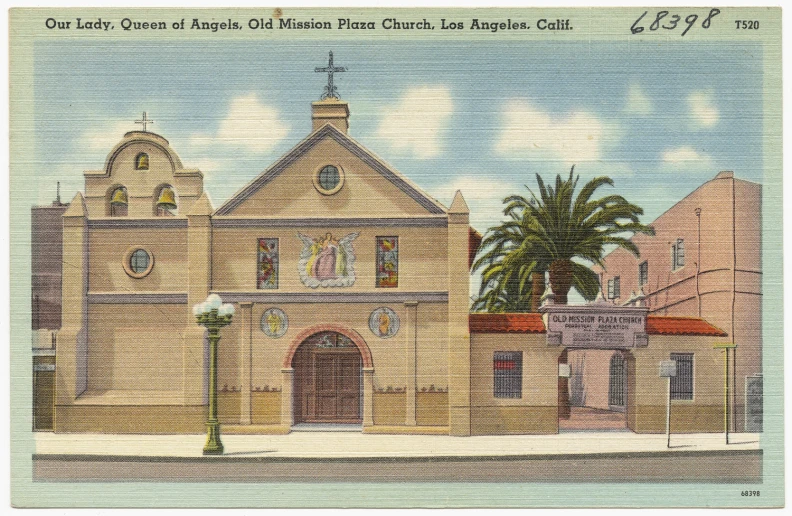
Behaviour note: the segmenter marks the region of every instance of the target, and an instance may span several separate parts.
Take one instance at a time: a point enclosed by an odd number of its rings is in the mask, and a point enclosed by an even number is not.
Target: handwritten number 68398
[[[670,11],[662,10],[657,12],[653,21],[649,26],[649,31],[656,31],[661,28],[668,30],[675,30],[682,19],[682,15],[673,14],[669,17]],[[681,34],[681,36],[685,36],[690,29],[694,26],[699,18],[698,14],[690,14],[683,19],[687,26]],[[713,8],[701,24],[702,29],[709,29],[713,18],[722,12],[718,8]],[[649,12],[645,10],[642,15],[634,22],[630,29],[632,34],[638,34],[644,31],[644,27],[639,24]]]

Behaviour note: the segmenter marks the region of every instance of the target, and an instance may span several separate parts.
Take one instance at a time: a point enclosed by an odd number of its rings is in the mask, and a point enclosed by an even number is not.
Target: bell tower
[[[89,218],[117,218],[134,219],[160,217],[184,217],[203,192],[203,174],[197,169],[184,168],[179,157],[164,137],[146,130],[128,131],[117,145],[109,152],[102,170],[85,171],[85,203]],[[142,122],[152,123],[144,114]]]

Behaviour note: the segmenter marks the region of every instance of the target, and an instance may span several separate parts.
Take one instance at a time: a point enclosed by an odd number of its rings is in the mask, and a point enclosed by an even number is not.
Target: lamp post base
[[[222,455],[224,449],[220,437],[220,424],[216,421],[206,423],[208,433],[207,434],[207,441],[203,449],[203,455]]]

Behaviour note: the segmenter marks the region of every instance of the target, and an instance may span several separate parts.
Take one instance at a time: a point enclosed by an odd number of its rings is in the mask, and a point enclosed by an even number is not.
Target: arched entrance
[[[358,424],[362,422],[363,373],[364,357],[356,342],[348,336],[337,331],[321,331],[312,334],[300,342],[293,355],[291,366],[294,372],[293,393],[293,420],[294,424],[305,423],[341,423]]]

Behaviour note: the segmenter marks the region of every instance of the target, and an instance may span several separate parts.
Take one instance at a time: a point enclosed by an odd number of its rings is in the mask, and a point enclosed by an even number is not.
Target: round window
[[[343,176],[342,172],[338,167],[331,165],[326,165],[317,172],[314,178],[314,182],[317,189],[322,193],[328,195],[336,193],[343,186]]]
[[[149,256],[147,252],[142,249],[138,249],[133,252],[130,259],[130,267],[132,271],[138,274],[142,273],[148,268],[149,260]]]
[[[123,263],[124,269],[129,276],[139,279],[144,277],[149,274],[153,266],[153,256],[145,249],[135,247],[128,250],[125,256]]]

